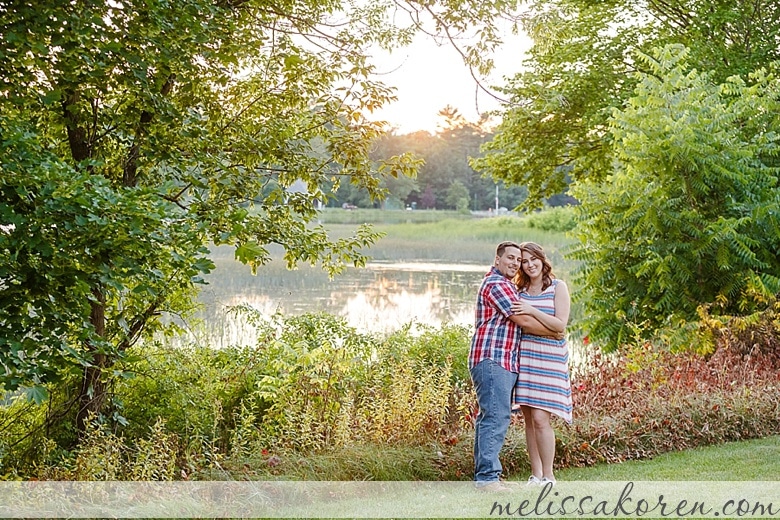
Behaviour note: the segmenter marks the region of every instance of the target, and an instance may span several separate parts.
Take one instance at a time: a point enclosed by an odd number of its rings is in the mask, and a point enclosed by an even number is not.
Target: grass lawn
[[[693,518],[776,518],[780,508],[776,493],[777,485],[772,482],[754,482],[780,480],[780,435],[761,439],[728,443],[666,454],[651,460],[630,461],[622,464],[606,464],[585,468],[562,469],[556,472],[559,484],[547,492],[537,487],[513,484],[509,493],[481,494],[470,489],[467,483],[401,483],[400,493],[392,500],[386,500],[387,493],[365,500],[346,501],[344,510],[327,501],[323,504],[332,517],[343,517],[347,506],[367,516],[376,517],[379,503],[389,504],[391,512],[402,513],[395,517],[422,518],[427,514],[450,511],[459,511],[448,518],[501,517],[497,510],[516,511],[527,500],[526,516],[533,518],[567,518],[578,517],[573,504],[586,504],[584,516],[590,518],[627,518],[615,507],[630,485],[630,499],[622,502],[627,509],[636,508],[645,500],[651,512],[644,517]],[[586,496],[593,497],[594,501],[570,501],[565,515],[561,516],[562,497],[572,495],[578,500]],[[545,511],[556,512],[545,516]]]
[[[328,518],[498,518],[508,516],[538,518],[625,518],[634,516],[625,511],[648,511],[638,516],[650,518],[777,518],[780,511],[775,482],[755,482],[780,480],[780,435],[767,438],[687,450],[660,456],[652,460],[632,461],[620,464],[605,464],[587,468],[562,469],[557,472],[558,484],[553,488],[526,486],[520,476],[510,479],[508,491],[501,493],[476,492],[471,482],[387,482],[377,481],[343,483],[343,489],[338,482],[286,483],[306,490],[295,493],[274,513],[289,512],[295,517]],[[308,491],[318,485],[326,486],[318,492]]]
[[[620,464],[603,464],[592,467],[563,469],[556,471],[556,477],[562,481],[586,480],[591,481],[618,480],[648,481],[713,480],[736,481],[780,480],[780,435],[761,439],[728,443],[670,453],[648,460],[631,461]]]

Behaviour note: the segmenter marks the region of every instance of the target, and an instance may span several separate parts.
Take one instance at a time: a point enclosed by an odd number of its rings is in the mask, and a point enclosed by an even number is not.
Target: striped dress
[[[565,339],[560,340],[523,333],[520,342],[519,362],[520,366],[518,379],[514,391],[514,404],[538,408],[559,416],[568,423],[572,423],[572,403],[569,370],[569,350]],[[552,285],[537,295],[531,295],[524,291],[520,292],[520,298],[530,303],[535,307],[550,315],[554,315],[554,306],[555,288],[560,280],[554,279]]]

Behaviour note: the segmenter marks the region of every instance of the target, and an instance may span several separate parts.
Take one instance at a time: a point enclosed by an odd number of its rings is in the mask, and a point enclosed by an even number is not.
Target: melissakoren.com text
[[[780,518],[780,500],[775,500],[764,491],[761,497],[750,496],[756,493],[743,490],[744,496],[740,496],[738,486],[741,482],[735,482],[731,492],[726,489],[708,489],[714,486],[682,486],[671,492],[656,488],[667,487],[662,483],[643,483],[645,488],[640,491],[632,481],[624,484],[618,496],[606,497],[603,490],[596,492],[584,488],[580,494],[570,486],[564,490],[549,484],[539,490],[537,496],[529,496],[527,492],[517,496],[507,493],[495,498],[488,515],[492,517],[563,517],[567,516],[595,518],[603,517],[688,518]],[[773,487],[780,488],[775,482]]]

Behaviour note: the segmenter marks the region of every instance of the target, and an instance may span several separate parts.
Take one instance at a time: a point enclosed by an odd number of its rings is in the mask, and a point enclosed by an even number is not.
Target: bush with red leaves
[[[734,348],[724,342],[713,355],[675,354],[665,351],[656,351],[649,345],[644,345],[636,352],[614,359],[599,355],[592,356],[589,368],[573,380],[574,421],[573,426],[557,428],[557,462],[562,466],[582,466],[602,462],[614,462],[651,457],[666,452],[742,439],[757,438],[780,433],[780,350]]]

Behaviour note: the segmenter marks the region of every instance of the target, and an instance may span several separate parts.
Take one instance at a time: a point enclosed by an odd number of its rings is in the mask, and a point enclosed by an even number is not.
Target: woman
[[[556,483],[553,471],[553,462],[555,451],[555,435],[551,425],[551,415],[556,414],[570,424],[572,420],[572,406],[568,359],[568,347],[565,339],[558,339],[548,336],[539,336],[523,332],[520,343],[520,371],[514,394],[514,404],[520,407],[524,418],[527,448],[531,465],[532,475],[528,478],[531,484]],[[526,314],[534,318],[553,333],[563,332],[568,322],[570,310],[570,297],[566,284],[556,278],[542,248],[533,242],[521,243],[521,267],[514,279],[520,293],[520,302],[512,306],[515,314]]]

